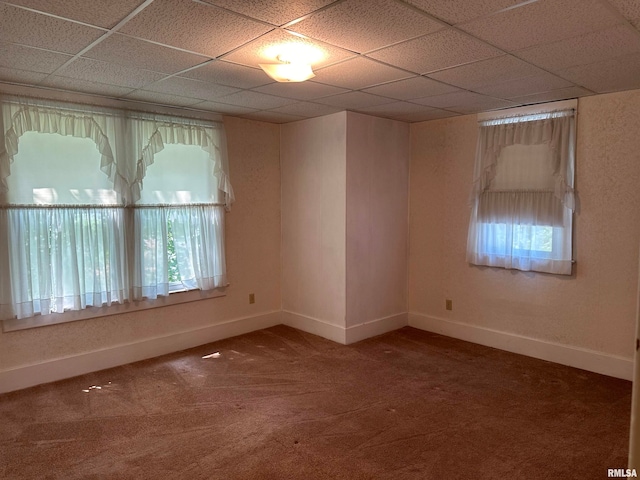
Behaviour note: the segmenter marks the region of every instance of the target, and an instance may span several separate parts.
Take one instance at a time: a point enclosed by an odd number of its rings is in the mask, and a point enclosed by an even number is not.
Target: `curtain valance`
[[[226,149],[224,132],[221,126],[216,125],[208,126],[170,122],[158,122],[153,120],[137,119],[132,121],[132,127],[136,133],[136,137],[149,139],[136,156],[137,160],[134,179],[131,183],[131,202],[134,203],[139,200],[144,178],[148,167],[153,164],[155,155],[164,149],[164,144],[177,144],[199,146],[209,155],[209,159],[213,164],[213,173],[217,178],[218,190],[224,194],[224,206],[228,211],[235,198],[227,172],[228,168],[227,163]]]
[[[163,149],[165,144],[197,145],[207,152],[212,163],[212,170],[226,209],[229,210],[234,200],[233,190],[229,179],[224,128],[221,124],[213,122],[198,122],[187,119],[118,110],[59,103],[26,98],[0,97],[2,112],[2,123],[0,131],[0,194],[8,190],[7,178],[11,172],[11,165],[19,150],[19,139],[26,132],[54,133],[93,140],[101,156],[99,168],[111,181],[114,189],[121,197],[125,205],[133,204],[139,199],[146,168],[153,163],[153,156]]]
[[[552,154],[552,165],[554,181],[554,193],[564,206],[572,210],[575,210],[575,196],[573,186],[574,175],[572,158],[574,154],[573,150],[575,142],[575,118],[573,110],[549,113],[543,118],[535,119],[541,116],[534,116],[530,119],[516,118],[510,118],[491,120],[480,124],[473,184],[470,202],[473,206],[481,194],[487,190],[495,177],[498,158],[503,148],[518,144],[523,145],[531,145],[548,144]]]
[[[117,174],[115,158],[109,139],[105,133],[108,129],[108,122],[114,122],[112,118],[96,113],[89,115],[27,104],[3,103],[2,107],[4,124],[7,128],[4,134],[4,148],[0,155],[0,191],[7,191],[7,178],[10,174],[10,166],[19,150],[19,139],[25,133],[31,131],[42,133],[55,133],[65,136],[73,136],[79,138],[90,138],[95,144],[101,155],[100,169],[105,173],[114,184],[116,191],[125,189],[127,184],[126,179]]]

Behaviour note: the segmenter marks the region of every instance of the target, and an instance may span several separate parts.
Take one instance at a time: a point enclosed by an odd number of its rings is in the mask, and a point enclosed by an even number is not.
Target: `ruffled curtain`
[[[474,204],[482,193],[488,188],[495,176],[497,162],[501,152],[506,147],[514,145],[536,145],[547,144],[551,152],[552,160],[551,164],[555,195],[568,209],[575,210],[575,196],[573,186],[574,173],[575,123],[574,110],[520,117],[516,117],[492,120],[480,124],[478,137],[474,175],[470,204]]]
[[[213,167],[212,171],[217,179],[218,190],[222,193],[221,201],[228,212],[235,198],[228,174],[225,136],[221,126],[217,125],[206,126],[181,122],[139,118],[132,121],[131,125],[132,135],[137,139],[144,139],[144,142],[135,142],[140,148],[135,153],[136,162],[135,175],[131,182],[131,194],[129,202],[133,204],[140,199],[143,182],[147,170],[154,162],[155,155],[163,150],[165,144],[195,145],[200,147],[208,154]]]
[[[19,139],[25,132],[56,133],[61,135],[92,139],[101,155],[100,168],[113,183],[113,188],[122,198],[126,205],[132,205],[139,199],[146,170],[153,162],[154,155],[162,150],[165,144],[197,145],[208,153],[225,208],[229,211],[235,198],[229,177],[226,137],[222,124],[197,122],[189,119],[70,104],[25,98],[1,98],[4,141],[0,141],[0,193],[6,193],[8,188],[6,179],[10,174],[14,156],[19,152]]]
[[[222,125],[117,110],[22,98],[0,97],[2,112],[0,119],[0,252],[0,319],[32,316],[128,301],[133,282],[135,299],[168,294],[165,263],[166,251],[157,250],[165,246],[168,225],[173,226],[173,241],[179,247],[177,252],[180,278],[185,288],[212,289],[226,284],[224,256],[223,207],[229,209],[234,198],[228,172],[224,131]],[[65,185],[73,204],[56,205],[56,195],[49,195],[44,202],[36,199],[35,189],[26,182],[9,181],[14,161],[20,161],[20,143],[28,132],[59,135],[91,140],[95,145],[97,158],[85,152],[79,160],[85,168],[89,161],[108,179],[107,186],[96,187],[99,194],[91,195],[81,192],[76,198],[91,198],[90,202],[74,201],[78,189]],[[146,171],[165,144],[196,145],[207,153],[212,166],[201,175],[211,174],[218,189],[216,205],[190,205],[179,209],[158,207],[137,209],[134,205],[140,196]],[[50,190],[55,193],[60,177],[79,175],[69,157],[68,172],[56,172],[58,180],[48,179],[54,184]],[[134,226],[127,221],[128,211],[141,223]],[[20,178],[30,177],[29,168],[21,170]],[[42,156],[44,163],[50,159],[49,149]]]
[[[112,144],[124,142],[121,119],[105,111],[97,109],[89,113],[72,107],[66,104],[60,104],[53,102],[45,102],[22,98],[18,101],[2,101],[2,109],[4,141],[0,143],[0,192],[6,192],[8,188],[7,181],[15,155],[19,152],[19,139],[25,132],[34,132],[55,134],[92,139],[101,155],[100,168],[112,182],[115,191],[124,195],[129,188],[124,158],[117,164]]]
[[[480,124],[471,200],[472,209],[467,246],[467,260],[471,263],[526,271],[530,270],[561,274],[571,274],[572,213],[575,207],[575,194],[573,189],[574,173],[575,118],[573,110],[531,116],[494,120]]]

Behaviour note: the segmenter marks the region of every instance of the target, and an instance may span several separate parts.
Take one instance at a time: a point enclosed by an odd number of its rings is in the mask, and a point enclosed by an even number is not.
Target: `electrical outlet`
[[[249,296],[249,302],[250,304],[254,304],[255,302],[255,295],[254,293],[250,293]]]
[[[446,310],[452,311],[452,300],[450,299],[446,299]]]

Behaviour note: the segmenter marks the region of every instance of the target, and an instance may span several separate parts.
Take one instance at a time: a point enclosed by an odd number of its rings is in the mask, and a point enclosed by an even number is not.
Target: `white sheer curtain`
[[[134,205],[136,230],[135,241],[134,298],[152,298],[182,289],[195,289],[208,290],[226,285],[226,269],[224,255],[224,209],[233,199],[233,190],[218,158],[221,151],[218,131],[195,124],[180,124],[141,119],[134,128],[145,138],[148,134],[151,141],[142,149],[137,165],[133,198],[138,202]]]
[[[126,272],[126,250],[123,223],[123,213],[114,184],[124,185],[124,179],[118,175],[111,146],[105,132],[113,122],[106,115],[97,115],[93,118],[77,111],[22,102],[2,104],[5,148],[0,155],[1,170],[0,190],[4,190],[0,219],[3,235],[0,262],[3,278],[0,299],[1,318],[24,318],[39,314],[49,314],[126,301],[130,295]]]
[[[147,170],[156,160],[157,154],[163,151],[167,145],[195,146],[202,150],[202,155],[209,160],[210,164],[206,166],[201,163],[197,166],[202,168],[197,176],[205,174],[215,176],[216,184],[210,189],[210,196],[215,196],[217,202],[222,203],[228,211],[235,198],[228,174],[228,163],[226,149],[226,138],[222,125],[216,124],[204,124],[183,119],[151,116],[141,116],[132,120],[129,127],[137,149],[133,154],[135,161],[135,169],[130,182],[131,186],[131,197],[129,203],[138,202],[142,196],[143,182],[147,180]],[[179,172],[182,164],[178,155],[171,163],[165,163],[163,168],[171,169],[173,173]],[[192,171],[192,166],[186,165]]]
[[[123,217],[121,208],[79,207],[35,208],[23,207],[0,210],[8,228],[10,251],[9,269],[12,274],[12,313],[18,318],[30,317],[37,314],[61,313],[66,310],[79,310],[91,306],[109,305],[113,302],[122,302],[128,300],[128,289],[125,272],[125,251],[123,237]]]
[[[2,112],[0,119],[0,319],[19,318],[85,308],[168,294],[172,286],[167,274],[177,271],[182,289],[210,289],[226,285],[224,254],[224,210],[229,208],[234,199],[228,171],[224,130],[221,124],[18,97],[0,97]],[[177,152],[170,147],[188,149]]]
[[[499,119],[481,123],[480,127],[471,202],[472,209],[467,246],[467,259],[471,264],[494,266],[512,269],[539,271],[560,274],[571,274],[572,256],[572,216],[575,205],[573,186],[574,176],[575,119],[573,110]]]
[[[136,263],[134,282],[134,298],[155,298],[159,295],[168,295],[173,289],[195,289],[208,290],[227,285],[224,250],[224,243],[218,240],[224,237],[224,207],[211,205],[188,205],[179,207],[165,206],[135,208]],[[172,249],[168,243],[173,243]]]

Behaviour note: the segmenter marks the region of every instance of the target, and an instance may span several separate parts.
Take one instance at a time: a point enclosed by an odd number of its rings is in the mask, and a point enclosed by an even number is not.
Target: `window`
[[[144,299],[153,299],[172,292],[196,289],[209,290],[226,285],[226,269],[224,257],[224,211],[234,199],[227,173],[222,126],[188,120],[14,98],[3,98],[0,152],[0,320],[20,319]]]
[[[224,251],[223,242],[215,239],[224,237],[224,207],[220,202],[218,184],[215,174],[215,165],[211,162],[209,153],[198,145],[165,144],[163,149],[154,155],[154,162],[146,167],[144,181],[139,200],[134,204],[134,221],[136,228],[134,257],[136,266],[134,287],[135,297],[152,298],[174,292],[195,289],[206,290],[226,285]],[[164,135],[170,139],[174,135]]]
[[[480,121],[479,136],[471,203],[472,208],[467,247],[467,259],[471,264],[571,275],[572,259],[572,224],[575,201],[573,188],[574,174],[575,122],[574,108],[541,113],[508,117]]]
[[[1,250],[0,262],[3,279],[0,307],[3,319],[12,317],[21,318],[98,306],[127,301],[129,297],[124,260],[126,247],[124,237],[117,232],[122,232],[124,218],[118,195],[109,178],[101,169],[102,154],[96,147],[96,139],[101,142],[101,134],[97,124],[89,119],[83,119],[82,136],[74,136],[73,118],[55,114],[48,125],[33,125],[36,117],[17,110],[13,119],[7,114],[10,126],[15,120],[16,125],[6,136],[7,150],[13,148],[13,162],[6,180],[6,194],[0,214],[2,242],[6,247]],[[109,160],[102,163],[108,168]]]

